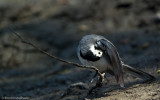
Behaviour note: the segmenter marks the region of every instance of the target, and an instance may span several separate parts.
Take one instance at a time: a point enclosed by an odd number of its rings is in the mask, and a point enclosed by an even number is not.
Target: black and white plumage
[[[105,71],[115,76],[115,78],[119,83],[121,87],[124,87],[124,83],[123,72],[126,71],[135,75],[141,78],[149,79],[150,80],[154,79],[155,78],[151,75],[147,73],[140,70],[135,69],[132,67],[125,64],[121,61],[118,53],[115,46],[108,40],[104,37],[99,35],[91,34],[92,35],[87,35],[83,37],[79,43],[78,50],[77,48],[77,53],[78,57],[82,64],[90,66],[94,66],[98,68],[101,72],[105,72]]]

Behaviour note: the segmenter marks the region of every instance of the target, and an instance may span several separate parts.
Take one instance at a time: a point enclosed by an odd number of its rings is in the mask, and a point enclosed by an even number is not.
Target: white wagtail
[[[106,72],[110,74],[115,76],[116,81],[119,82],[120,86],[123,87],[124,87],[124,81],[123,72],[128,72],[139,77],[140,78],[149,80],[153,80],[154,78],[155,77],[147,73],[140,70],[134,68],[130,66],[123,63],[120,58],[115,46],[108,40],[104,37],[99,35],[91,34],[92,35],[87,35],[83,37],[79,43],[79,45],[77,51],[78,57],[82,64],[90,66],[94,66],[98,68],[100,72]]]

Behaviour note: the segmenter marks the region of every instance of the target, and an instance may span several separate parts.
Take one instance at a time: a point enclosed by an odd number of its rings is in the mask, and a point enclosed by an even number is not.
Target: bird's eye
[[[101,52],[98,52],[98,54],[101,54]]]

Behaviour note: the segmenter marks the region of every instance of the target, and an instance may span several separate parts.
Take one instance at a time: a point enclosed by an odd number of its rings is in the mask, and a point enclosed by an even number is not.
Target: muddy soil
[[[0,74],[0,98],[5,99],[12,97],[15,99],[18,97],[22,99],[41,100],[119,100],[160,100],[160,76],[157,72],[160,68],[160,1],[156,0],[155,1],[145,0],[120,0],[118,1],[108,0],[34,0],[1,0],[0,3]],[[90,83],[89,82],[91,78],[92,70],[78,68],[52,59],[36,50],[31,46],[21,43],[17,37],[7,28],[10,27],[23,36],[26,40],[30,41],[46,51],[60,58],[70,61],[80,63],[77,56],[76,52],[79,40],[85,35],[93,33],[102,35],[115,44],[122,60],[125,63],[149,73],[156,77],[156,80],[151,82],[146,82],[146,81],[133,76],[125,72],[125,88],[121,88],[115,81],[114,77],[107,74],[107,78],[102,87],[95,89],[91,94],[87,94],[89,90],[96,82]]]

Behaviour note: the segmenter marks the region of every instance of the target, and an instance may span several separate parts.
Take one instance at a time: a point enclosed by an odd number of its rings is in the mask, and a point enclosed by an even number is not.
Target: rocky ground
[[[0,73],[0,97],[27,97],[33,100],[76,100],[80,99],[93,100],[115,100],[119,99],[128,100],[156,100],[160,99],[160,76],[157,72],[160,68],[160,8],[158,0],[153,1],[147,0],[121,0],[117,1],[109,0],[49,0],[1,0],[0,3]],[[91,70],[78,68],[74,66],[68,65],[50,58],[45,55],[40,53],[30,46],[20,42],[18,38],[9,31],[8,27],[12,28],[23,36],[27,40],[31,41],[41,48],[50,53],[66,60],[79,63],[76,53],[77,46],[80,39],[86,34],[94,33],[103,35],[112,42],[114,43],[123,61],[128,64],[138,69],[140,69],[151,74],[156,77],[155,81],[148,83],[129,74],[125,73],[125,88],[120,88],[113,76],[108,76],[107,80],[101,88],[96,89],[93,93],[88,95],[88,91],[93,84],[89,84]]]

